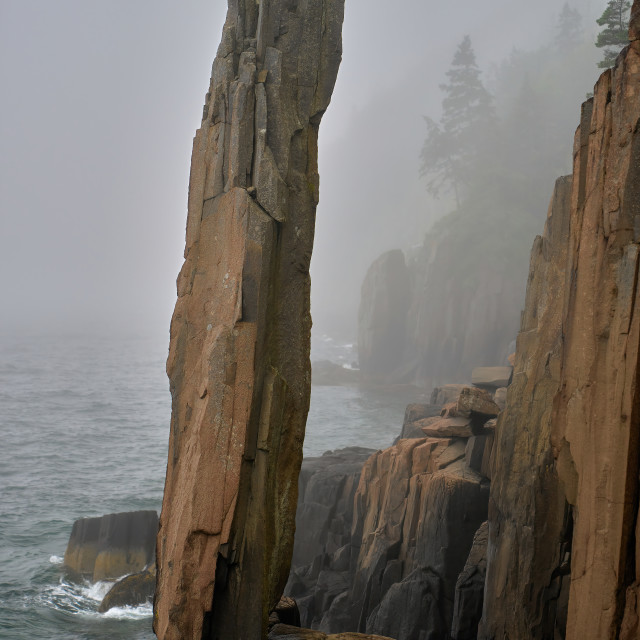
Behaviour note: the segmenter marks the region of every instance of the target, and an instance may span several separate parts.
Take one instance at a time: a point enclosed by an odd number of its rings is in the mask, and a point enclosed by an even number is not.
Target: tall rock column
[[[160,640],[264,638],[268,613],[277,602],[287,580],[293,543],[298,478],[310,389],[310,350],[309,271],[318,198],[317,141],[319,122],[329,103],[341,57],[341,30],[345,0],[230,0],[227,18],[213,69],[201,126],[194,139],[189,191],[185,261],[177,280],[178,297],[172,321],[167,369],[172,395],[172,415],[166,483],[157,546],[158,579],[154,611],[154,629]]]
[[[573,178],[559,181],[545,235],[534,244],[526,306],[518,339],[516,364],[505,410],[498,423],[489,515],[488,568],[480,638],[509,638],[586,640],[629,639],[638,637],[640,582],[638,511],[638,477],[640,457],[640,153],[640,0],[635,1],[632,13],[631,44],[620,54],[615,68],[604,73],[596,85],[593,98],[583,105],[581,122],[575,137]]]

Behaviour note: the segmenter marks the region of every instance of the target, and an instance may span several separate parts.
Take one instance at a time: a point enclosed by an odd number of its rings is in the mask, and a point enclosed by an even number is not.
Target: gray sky
[[[0,319],[0,334],[20,330],[44,332],[127,331],[166,334],[175,298],[175,279],[182,260],[191,142],[197,128],[226,9],[221,0],[104,0],[0,0],[0,266],[4,279]],[[456,2],[347,0],[344,34],[344,58],[333,100],[320,129],[321,200],[312,270],[314,314],[318,328],[329,327],[334,316],[352,317],[366,266],[383,250],[419,242],[428,225],[445,211],[443,204],[428,203],[418,176],[418,156],[424,135],[422,115],[437,112],[441,99],[438,86],[460,40],[469,33],[482,68],[499,61],[514,47],[532,48],[550,33],[562,4],[556,0],[460,0]],[[572,5],[592,16],[600,14],[605,2],[578,0]]]

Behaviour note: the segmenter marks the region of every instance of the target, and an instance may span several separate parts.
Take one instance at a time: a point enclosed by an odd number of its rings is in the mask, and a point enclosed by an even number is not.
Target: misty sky
[[[0,265],[4,279],[0,318],[0,332],[128,332],[166,335],[175,296],[175,279],[182,261],[191,142],[199,121],[226,9],[221,0],[104,0],[0,0]],[[551,33],[562,3],[555,0],[460,0],[455,2],[424,0],[347,0],[343,61],[334,96],[320,129],[321,198],[312,271],[312,304],[317,328],[335,328],[336,317],[351,332],[361,280],[369,263],[383,250],[419,242],[430,223],[445,212],[444,205],[428,201],[418,175],[419,153],[425,133],[422,115],[436,115],[442,98],[438,86],[463,35],[470,35],[482,69],[500,61],[514,48],[534,48]],[[607,2],[576,0],[572,4],[588,17],[587,28],[595,30],[593,18],[601,13]]]

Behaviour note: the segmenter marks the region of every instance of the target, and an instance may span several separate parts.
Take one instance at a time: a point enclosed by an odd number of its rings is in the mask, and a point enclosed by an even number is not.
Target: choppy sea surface
[[[117,608],[105,614],[97,613],[98,604],[108,589],[108,584],[73,583],[65,578],[61,563],[73,522],[78,518],[139,509],[160,509],[165,472],[170,418],[170,399],[165,371],[167,344],[163,340],[135,337],[75,337],[0,338],[0,640],[110,640],[114,639],[151,640],[151,607]],[[309,456],[352,445],[381,448],[389,445],[399,432],[406,403],[424,400],[415,388],[369,389],[353,386],[313,386],[304,455]],[[326,336],[313,337],[312,359],[329,359],[350,366],[355,359],[352,345],[339,343]]]

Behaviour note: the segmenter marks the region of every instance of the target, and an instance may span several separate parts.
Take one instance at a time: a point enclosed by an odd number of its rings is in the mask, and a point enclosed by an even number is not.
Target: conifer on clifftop
[[[604,49],[604,58],[598,63],[598,67],[605,69],[613,67],[616,59],[621,50],[628,44],[629,14],[631,3],[626,0],[610,0],[605,10],[602,15],[597,21],[599,25],[605,27],[598,35],[596,42],[596,47]]]

